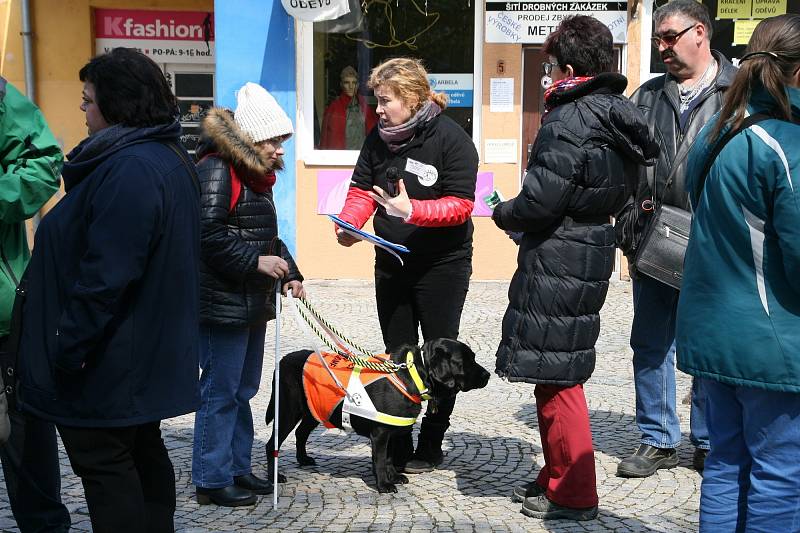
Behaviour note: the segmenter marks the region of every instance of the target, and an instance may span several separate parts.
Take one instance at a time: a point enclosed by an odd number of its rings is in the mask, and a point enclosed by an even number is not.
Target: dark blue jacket
[[[67,194],[43,219],[36,234],[34,252],[25,277],[26,288],[20,355],[20,401],[22,409],[57,423],[82,427],[131,426],[181,415],[195,410],[198,403],[199,190],[196,179],[175,151],[165,143],[177,143],[181,127],[175,123],[157,128],[137,129],[115,126],[86,139],[69,156],[63,172]]]

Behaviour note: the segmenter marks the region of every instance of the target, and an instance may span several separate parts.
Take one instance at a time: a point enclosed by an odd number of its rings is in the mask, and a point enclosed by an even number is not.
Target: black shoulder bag
[[[684,258],[690,235],[692,215],[684,209],[666,204],[662,204],[657,206],[640,245],[634,261],[636,270],[680,291],[682,281]],[[716,144],[708,157],[696,186],[695,197],[699,197],[702,192],[706,178],[715,160],[726,144],[740,132],[761,121],[775,117],[768,114],[759,113],[747,117],[739,128],[728,131]]]

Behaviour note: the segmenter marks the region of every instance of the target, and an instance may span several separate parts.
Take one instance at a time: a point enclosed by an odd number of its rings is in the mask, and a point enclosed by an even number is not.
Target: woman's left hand
[[[288,291],[291,290],[292,296],[295,298],[305,298],[305,291],[302,282],[295,280],[287,282],[283,286],[283,294],[288,294]]]
[[[374,191],[369,194],[378,204],[384,207],[388,215],[398,217],[404,220],[408,218],[412,212],[412,205],[405,188],[404,182],[402,179],[397,182],[399,192],[397,196],[391,197],[388,193],[378,186],[373,186]]]

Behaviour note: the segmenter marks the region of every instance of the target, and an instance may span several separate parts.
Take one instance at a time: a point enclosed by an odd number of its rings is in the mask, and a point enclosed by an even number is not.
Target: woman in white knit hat
[[[283,283],[282,291],[292,290],[294,296],[303,296],[302,277],[290,253],[278,238],[277,215],[272,193],[277,171],[282,169],[283,144],[293,133],[292,122],[271,94],[257,84],[247,83],[238,91],[236,112],[221,108],[211,109],[203,121],[203,138],[197,152],[200,161],[198,167],[201,189],[201,277],[200,320],[201,404],[196,414],[192,476],[198,503],[228,506],[254,505],[257,495],[270,493],[273,485],[251,473],[251,454],[254,432],[249,401],[255,396],[260,382],[267,322],[276,316],[273,302],[274,282]]]

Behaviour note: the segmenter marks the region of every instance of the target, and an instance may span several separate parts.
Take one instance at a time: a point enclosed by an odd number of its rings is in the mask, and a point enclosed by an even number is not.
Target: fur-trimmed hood
[[[261,177],[272,172],[270,163],[250,140],[248,136],[235,122],[233,112],[227,108],[213,107],[202,121],[202,136],[196,152],[198,159],[210,154],[217,154],[221,158],[233,164],[237,171],[253,177]]]

